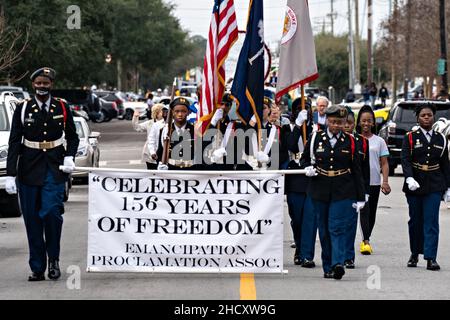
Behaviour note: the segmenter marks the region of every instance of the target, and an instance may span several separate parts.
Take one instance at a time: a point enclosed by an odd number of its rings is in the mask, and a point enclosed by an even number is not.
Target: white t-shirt
[[[376,135],[372,135],[372,137],[368,139],[369,141],[369,149],[370,171],[370,186],[377,186],[381,185],[381,173],[380,158],[383,157],[389,156],[389,151],[387,147],[386,143],[383,139]]]

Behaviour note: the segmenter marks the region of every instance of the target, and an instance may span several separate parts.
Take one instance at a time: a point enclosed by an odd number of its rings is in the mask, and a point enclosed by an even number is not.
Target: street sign
[[[437,74],[440,75],[444,75],[445,73],[445,66],[446,60],[444,59],[438,59],[437,66]]]

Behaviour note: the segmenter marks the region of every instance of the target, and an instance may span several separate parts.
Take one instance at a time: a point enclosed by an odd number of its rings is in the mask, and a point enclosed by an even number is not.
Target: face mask
[[[50,88],[40,87],[39,88],[35,88],[35,91],[36,95],[41,96],[45,96],[49,95],[50,91]]]

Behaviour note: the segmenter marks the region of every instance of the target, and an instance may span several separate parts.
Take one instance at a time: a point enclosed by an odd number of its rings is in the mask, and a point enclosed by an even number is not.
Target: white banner
[[[89,177],[88,272],[210,272],[233,273],[266,273],[283,272],[283,241],[284,177],[280,174],[261,173],[224,176],[182,174],[175,172],[157,174],[93,171]]]

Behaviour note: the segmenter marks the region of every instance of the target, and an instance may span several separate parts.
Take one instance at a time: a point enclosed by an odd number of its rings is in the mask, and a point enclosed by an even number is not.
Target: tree
[[[0,8],[0,82],[5,82],[9,84],[14,81],[19,79],[22,77],[12,78],[11,75],[11,70],[16,64],[20,62],[21,57],[26,47],[28,39],[28,30],[24,30],[25,33],[9,28],[7,26],[2,6]]]
[[[24,52],[22,61],[11,70],[16,74],[29,73],[40,66],[50,66],[56,69],[58,80],[55,84],[60,87],[80,87],[103,83],[115,86],[118,72],[116,67],[120,62],[123,72],[119,77],[125,84],[125,89],[135,89],[154,75],[160,69],[162,74],[166,74],[171,70],[173,61],[185,54],[191,46],[186,33],[181,28],[178,21],[172,14],[173,6],[164,4],[162,0],[118,0],[100,1],[78,0],[77,4],[81,10],[81,28],[72,30],[67,28],[66,23],[69,16],[66,10],[71,4],[71,0],[50,0],[42,1],[24,0],[19,2],[12,0],[4,0],[5,12],[12,27],[20,30],[30,28],[29,45]],[[112,58],[111,64],[105,63],[105,58],[108,53]],[[24,79],[21,83],[26,86],[30,83]]]
[[[440,56],[439,19],[439,2],[432,0],[409,0],[411,7],[411,27],[410,48],[413,48],[409,52],[411,61],[409,68],[410,78],[419,77],[434,79],[437,75],[437,61]],[[379,42],[379,49],[376,53],[376,57],[386,70],[391,70],[392,66],[402,81],[405,73],[405,66],[403,62],[406,58],[406,38],[407,20],[406,3],[401,1],[396,20],[391,17],[383,22],[381,36]],[[450,16],[450,7],[446,6],[446,15]],[[447,36],[450,37],[450,27],[447,23]],[[391,55],[391,50],[395,50],[395,54]],[[396,43],[394,45],[394,39],[396,39]]]

